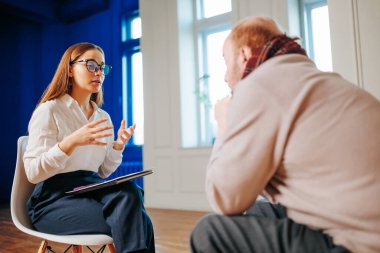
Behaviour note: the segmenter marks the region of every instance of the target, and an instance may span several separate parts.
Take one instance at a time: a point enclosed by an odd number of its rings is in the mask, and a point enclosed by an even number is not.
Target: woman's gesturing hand
[[[77,146],[91,145],[95,145],[102,146],[106,145],[108,143],[99,141],[98,139],[111,136],[114,134],[106,130],[114,129],[112,125],[98,126],[102,123],[107,121],[109,118],[103,118],[91,122],[85,125],[68,136],[63,139],[59,144],[60,149],[67,154],[70,155]]]
[[[122,150],[133,134],[137,125],[134,124],[128,128],[126,128],[126,121],[123,119],[121,123],[120,127],[117,134],[118,135],[113,147],[116,150]]]

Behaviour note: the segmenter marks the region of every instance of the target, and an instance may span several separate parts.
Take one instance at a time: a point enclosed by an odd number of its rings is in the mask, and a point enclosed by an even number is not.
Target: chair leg
[[[110,253],[116,253],[116,248],[115,250],[114,244],[108,244],[108,246]]]
[[[73,245],[72,248],[72,253],[82,253],[82,246],[78,245]]]
[[[45,253],[47,248],[48,242],[49,241],[43,240],[41,243],[40,247],[38,251],[38,253]]]

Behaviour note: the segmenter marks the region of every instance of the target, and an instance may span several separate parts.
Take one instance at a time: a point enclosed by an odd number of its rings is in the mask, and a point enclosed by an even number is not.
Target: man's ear
[[[241,52],[240,52],[243,57],[243,61],[246,62],[252,57],[252,50],[247,46],[245,46],[241,48]]]

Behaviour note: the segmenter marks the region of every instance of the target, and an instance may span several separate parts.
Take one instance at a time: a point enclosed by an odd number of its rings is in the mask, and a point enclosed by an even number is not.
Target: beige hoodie
[[[313,62],[304,56],[293,54],[275,57],[265,62],[238,84],[235,90],[229,114],[227,132],[216,141],[207,170],[206,190],[210,204],[216,213],[235,214],[244,212],[263,190],[272,201],[280,203],[286,207],[290,218],[297,222],[323,231],[333,237],[335,244],[344,246],[354,252],[380,252],[380,102],[374,97],[345,80],[337,74],[318,71]]]

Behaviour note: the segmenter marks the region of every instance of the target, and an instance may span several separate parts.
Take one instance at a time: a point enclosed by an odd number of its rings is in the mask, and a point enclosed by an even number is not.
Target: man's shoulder
[[[273,57],[266,61],[259,66],[250,74],[240,82],[246,84],[241,86],[255,86],[253,87],[261,86],[265,89],[273,90],[272,89],[278,90],[289,86],[295,88],[302,88],[303,84],[302,78],[306,78],[311,76],[318,77],[325,75],[325,73],[318,70],[314,62],[306,56],[298,54],[290,54]]]
[[[276,106],[284,111],[288,107],[290,107],[297,97],[304,94],[305,89],[309,89],[312,85],[322,78],[323,73],[317,69],[312,61],[307,56],[296,54],[291,54],[287,55],[277,56],[266,61],[240,82],[235,89],[233,94],[241,100],[248,100],[248,103],[259,103],[256,101],[264,101],[266,105]],[[309,77],[313,77],[313,80],[310,81]]]
[[[286,77],[278,74],[282,74],[282,71],[288,71],[295,72],[300,71],[305,67],[312,71],[320,71],[316,67],[315,63],[311,59],[306,56],[298,54],[289,54],[285,55],[282,55],[271,58],[266,61],[262,64],[255,70],[257,74],[262,73],[270,72],[273,77]]]

